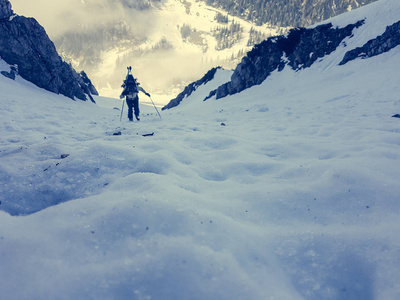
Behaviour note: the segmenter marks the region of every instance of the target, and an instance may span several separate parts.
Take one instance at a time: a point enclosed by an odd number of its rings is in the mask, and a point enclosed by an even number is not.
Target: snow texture
[[[119,122],[122,101],[95,96],[96,103],[77,101],[41,90],[17,76],[15,82],[0,75],[0,290],[2,299],[208,299],[281,299],[336,299],[400,299],[400,239],[398,234],[400,206],[400,122],[393,115],[400,113],[400,88],[398,74],[400,47],[367,59],[357,59],[342,66],[337,66],[346,52],[383,33],[386,27],[399,20],[400,4],[397,0],[382,0],[333,20],[338,27],[365,18],[365,24],[354,30],[354,35],[335,51],[310,67],[296,72],[288,68],[272,74],[260,85],[223,99],[202,101],[217,84],[213,81],[201,86],[176,108],[163,112],[161,121],[148,98],[141,94],[141,122],[128,122],[126,116]],[[231,71],[218,70],[215,79],[220,84],[230,79]],[[0,60],[0,71],[9,71],[9,66]]]

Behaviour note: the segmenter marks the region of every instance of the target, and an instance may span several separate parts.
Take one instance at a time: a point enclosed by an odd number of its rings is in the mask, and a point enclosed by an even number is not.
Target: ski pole
[[[151,97],[149,96],[150,99],[152,103],[160,118],[161,119],[162,119],[160,114],[153,101]]]
[[[121,123],[123,112],[125,100],[123,100],[122,109],[121,110],[120,121]]]

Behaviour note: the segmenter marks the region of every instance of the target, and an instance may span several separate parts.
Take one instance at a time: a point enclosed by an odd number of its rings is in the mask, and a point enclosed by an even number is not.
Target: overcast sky
[[[50,38],[54,41],[59,36],[73,29],[77,32],[115,20],[125,20],[136,36],[149,38],[155,43],[161,39],[157,35],[165,32],[163,22],[158,19],[159,15],[153,10],[139,12],[132,9],[123,9],[119,1],[101,0],[10,0],[13,9],[16,14],[27,17],[34,17],[45,29]],[[175,82],[198,80],[214,63],[204,63],[198,53],[189,47],[168,52],[168,56],[163,51],[154,53],[150,51],[147,55],[136,58],[132,57],[132,61],[126,64],[133,66],[137,76],[145,89],[149,92],[153,90],[162,90],[169,87]],[[110,82],[119,82],[115,85],[119,90],[121,81],[126,72],[125,66],[117,76],[119,77],[109,79],[115,72],[113,63],[99,65],[100,71],[86,68],[85,70],[94,82],[96,86],[100,88]],[[169,36],[173,40],[175,32]],[[167,34],[171,33],[168,28]],[[116,98],[120,95],[115,94]]]
[[[33,0],[11,0],[12,8],[16,14],[28,17],[34,17],[46,30],[50,37],[55,37],[81,24],[91,25],[123,18],[124,12],[120,5],[115,3],[111,6],[107,0]]]

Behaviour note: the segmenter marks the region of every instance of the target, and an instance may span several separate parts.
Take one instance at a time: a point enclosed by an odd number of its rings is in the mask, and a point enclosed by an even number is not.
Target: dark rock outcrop
[[[384,33],[376,38],[369,41],[364,45],[362,46],[347,52],[339,65],[343,65],[350,61],[354,60],[358,58],[367,58],[379,55],[388,51],[394,48],[400,44],[400,21],[387,27]]]
[[[252,86],[260,84],[275,70],[281,71],[287,65],[296,70],[298,70],[309,67],[318,59],[333,52],[339,46],[343,39],[351,35],[353,29],[362,25],[365,21],[360,21],[354,24],[351,24],[343,28],[333,28],[332,24],[324,24],[311,29],[299,28],[291,30],[287,36],[282,36],[271,38],[255,46],[242,60],[235,70],[231,78],[231,81],[221,86],[215,91],[210,94],[216,94],[217,99],[240,92]]]
[[[1,71],[0,73],[4,76],[10,79],[15,80],[17,73],[18,75],[17,66],[10,66],[10,70],[9,72],[5,71]]]
[[[11,3],[9,1],[5,1],[4,0],[0,1],[0,20],[2,19],[6,19],[10,18],[13,14],[12,7],[11,8]]]
[[[35,19],[14,15],[9,0],[0,0],[0,57],[9,64],[18,66],[18,74],[22,77],[38,86],[54,93],[61,94],[73,99],[76,98],[83,100],[87,100],[84,89],[88,87],[81,78],[71,66],[63,61],[58,54],[54,45],[43,28]]]
[[[213,79],[215,74],[217,70],[221,68],[222,67],[218,67],[212,69],[205,74],[201,79],[195,82],[193,82],[187,86],[186,87],[183,92],[182,92],[174,99],[173,99],[165,106],[161,109],[164,110],[169,109],[177,106],[184,98],[189,96],[200,86],[204,84],[205,84]]]
[[[99,95],[97,90],[87,75],[84,71],[81,71],[79,74],[85,86],[85,92],[86,94]]]
[[[75,75],[76,79],[79,83],[81,87],[84,92],[89,98],[94,104],[95,102],[93,98],[92,95],[99,95],[97,90],[90,80],[87,75],[84,71],[81,71],[80,73]]]

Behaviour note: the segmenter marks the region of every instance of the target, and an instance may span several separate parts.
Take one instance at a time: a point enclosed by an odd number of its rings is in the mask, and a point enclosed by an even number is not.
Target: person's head
[[[138,84],[136,80],[133,76],[132,74],[128,74],[123,82],[124,83],[120,86],[124,88],[127,86],[137,85]]]
[[[136,81],[132,74],[129,74],[126,79],[126,84],[128,85],[132,84],[136,84]]]

